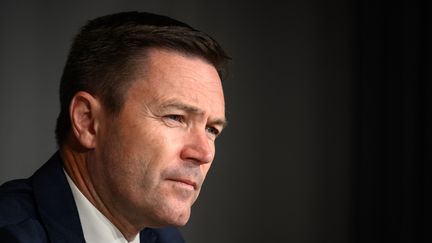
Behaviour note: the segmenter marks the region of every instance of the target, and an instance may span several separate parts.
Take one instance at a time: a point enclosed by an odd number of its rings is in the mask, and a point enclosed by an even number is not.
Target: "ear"
[[[71,127],[74,135],[76,139],[80,145],[87,149],[91,149],[95,148],[96,144],[96,136],[98,129],[98,125],[99,117],[101,113],[101,106],[100,102],[97,98],[90,94],[84,91],[80,91],[75,94],[71,101],[69,110],[70,114],[71,122]]]

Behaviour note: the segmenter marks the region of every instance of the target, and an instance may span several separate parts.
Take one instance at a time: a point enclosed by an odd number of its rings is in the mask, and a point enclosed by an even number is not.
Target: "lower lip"
[[[185,183],[181,181],[174,180],[170,180],[170,181],[175,182],[175,183],[183,188],[190,190],[194,190],[194,187],[192,185]]]

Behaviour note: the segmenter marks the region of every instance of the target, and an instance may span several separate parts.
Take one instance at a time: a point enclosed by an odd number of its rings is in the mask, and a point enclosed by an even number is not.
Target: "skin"
[[[201,58],[182,55],[178,52],[160,49],[151,49],[145,61],[140,61],[141,67],[136,79],[127,90],[124,107],[119,114],[113,117],[106,113],[99,99],[86,92],[78,92],[71,101],[70,112],[72,124],[72,134],[60,151],[65,163],[65,169],[82,193],[120,230],[127,240],[132,240],[144,227],[180,226],[186,224],[190,216],[191,206],[197,198],[206,175],[215,156],[215,140],[225,124],[224,98],[220,79],[214,67]]]

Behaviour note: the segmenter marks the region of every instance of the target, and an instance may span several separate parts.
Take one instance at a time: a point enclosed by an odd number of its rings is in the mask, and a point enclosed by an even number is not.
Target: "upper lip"
[[[170,178],[169,180],[175,181],[183,183],[190,185],[196,190],[197,188],[197,183],[191,180],[184,178]]]

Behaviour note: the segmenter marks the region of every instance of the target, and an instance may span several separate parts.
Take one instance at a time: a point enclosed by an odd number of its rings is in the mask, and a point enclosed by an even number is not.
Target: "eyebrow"
[[[205,112],[201,109],[195,106],[190,105],[179,102],[170,102],[168,103],[163,105],[162,108],[165,109],[173,108],[181,110],[198,115],[203,115],[204,113]],[[227,126],[227,122],[225,118],[221,118],[223,119],[218,119],[210,120],[209,124],[216,125],[222,126],[222,128],[225,128]]]

